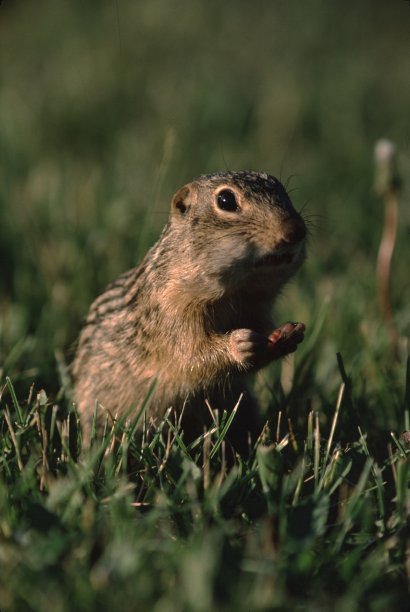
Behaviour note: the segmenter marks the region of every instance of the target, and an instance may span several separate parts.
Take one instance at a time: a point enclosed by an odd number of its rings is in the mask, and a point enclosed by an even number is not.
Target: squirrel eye
[[[229,212],[235,212],[239,210],[239,206],[237,202],[236,198],[233,192],[229,190],[225,189],[220,192],[217,196],[217,204],[220,209]]]

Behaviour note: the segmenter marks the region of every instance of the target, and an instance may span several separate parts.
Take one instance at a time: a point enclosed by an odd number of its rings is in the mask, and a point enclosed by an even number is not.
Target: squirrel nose
[[[282,231],[283,229],[283,237],[281,241],[283,245],[295,245],[304,240],[306,236],[306,227],[301,217],[298,215],[297,217],[293,217],[289,218],[283,222]]]

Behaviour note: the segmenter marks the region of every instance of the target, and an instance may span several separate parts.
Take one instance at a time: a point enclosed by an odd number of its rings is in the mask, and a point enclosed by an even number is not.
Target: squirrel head
[[[230,288],[244,286],[258,288],[273,293],[291,277],[305,259],[306,226],[301,215],[296,211],[282,183],[271,175],[251,171],[243,171],[204,175],[179,189],[172,199],[170,218],[169,222],[180,243],[179,257],[185,257],[192,266],[186,266],[186,278],[196,285],[201,285],[203,291],[211,286],[221,292]]]

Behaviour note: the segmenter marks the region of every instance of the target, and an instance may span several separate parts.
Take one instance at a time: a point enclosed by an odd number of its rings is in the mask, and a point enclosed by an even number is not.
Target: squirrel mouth
[[[293,261],[294,257],[294,253],[290,252],[286,252],[282,253],[271,253],[259,259],[254,263],[255,267],[267,266],[271,266],[288,265]]]

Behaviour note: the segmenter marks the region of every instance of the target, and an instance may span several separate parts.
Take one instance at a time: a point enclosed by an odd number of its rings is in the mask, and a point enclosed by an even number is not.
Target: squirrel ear
[[[172,200],[171,208],[172,212],[176,212],[180,215],[184,215],[190,206],[189,196],[191,191],[189,185],[185,185],[177,191]]]

